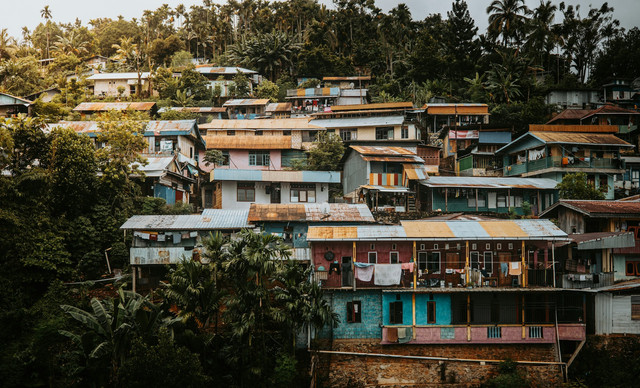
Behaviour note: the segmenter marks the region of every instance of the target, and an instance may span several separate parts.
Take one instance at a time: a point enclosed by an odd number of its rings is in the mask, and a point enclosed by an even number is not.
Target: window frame
[[[485,271],[489,274],[493,274],[493,252],[491,251],[485,251],[483,255],[483,267]],[[489,254],[489,260],[488,260],[490,264],[487,267],[487,254]]]
[[[270,151],[249,151],[249,165],[251,166],[268,167],[270,164]]]
[[[357,300],[347,302],[347,323],[362,323],[361,316],[362,310],[361,301]]]
[[[640,296],[635,295],[631,295],[633,296],[630,296],[631,320],[634,321],[639,321],[640,319]],[[635,308],[635,314],[634,311],[634,306]]]
[[[436,322],[436,316],[437,314],[436,307],[437,309],[436,302],[431,300],[427,302],[427,323],[430,324],[435,324]]]
[[[480,263],[480,256],[478,251],[471,251],[469,254],[469,265],[471,269],[479,269],[481,268]],[[475,255],[477,259],[476,260],[475,266],[474,268],[474,263],[473,256]]]
[[[389,253],[389,263],[392,264],[396,264],[400,263],[399,258],[399,252],[397,251],[392,251],[390,252]],[[393,255],[395,255],[395,262],[393,259]]]
[[[428,258],[428,252],[424,251],[420,251],[416,254],[418,255],[417,260],[418,270],[421,270],[426,271],[428,267],[427,268]],[[421,257],[423,255],[424,255],[424,259],[423,261]],[[424,264],[424,265],[421,264],[425,263]]]
[[[293,182],[290,186],[290,203],[316,203],[317,199],[317,192],[315,184],[293,184]]]
[[[368,252],[367,259],[369,264],[377,264],[377,252],[370,252],[372,251]],[[373,262],[371,261],[372,257],[372,253],[374,256],[374,260]]]
[[[430,274],[431,273],[439,273],[441,272],[442,264],[442,257],[441,252],[437,251],[438,252],[429,252],[427,255],[427,260],[426,267]],[[434,265],[436,261],[434,258],[437,254],[437,264],[435,267]],[[437,266],[437,269],[433,269],[436,267]]]
[[[255,182],[237,182],[236,189],[236,202],[255,202],[256,193]],[[249,193],[252,193],[252,199],[247,199]],[[242,198],[240,194],[242,191],[244,194]]]
[[[393,325],[403,325],[403,302],[397,300],[389,303],[389,323]]]

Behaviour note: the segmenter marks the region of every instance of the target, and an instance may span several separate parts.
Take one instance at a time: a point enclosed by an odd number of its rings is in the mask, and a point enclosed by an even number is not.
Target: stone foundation
[[[426,360],[417,360],[367,356],[324,354],[319,357],[318,385],[324,387],[434,387],[438,386],[457,387],[477,387],[497,374],[498,366],[492,363]],[[333,340],[331,344],[327,341],[323,349],[328,350],[350,352],[474,359],[502,360],[508,358],[518,361],[557,361],[555,346],[546,344],[506,345],[380,345],[378,340]],[[561,385],[563,380],[561,367],[554,365],[519,365],[518,369],[537,387],[553,387]]]

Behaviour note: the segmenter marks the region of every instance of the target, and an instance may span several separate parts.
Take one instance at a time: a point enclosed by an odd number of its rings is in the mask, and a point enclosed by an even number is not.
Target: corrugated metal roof
[[[529,132],[566,132],[589,133],[610,133],[615,134],[619,132],[619,127],[616,125],[591,125],[569,124],[556,124],[552,125],[544,124],[529,124]]]
[[[171,110],[183,112],[200,113],[224,113],[228,110],[227,109],[223,107],[170,107],[169,109]]]
[[[564,132],[528,132],[533,136],[546,143],[578,144],[616,145],[615,146],[633,147],[634,146],[612,134],[596,133],[586,133]]]
[[[425,104],[424,108],[429,115],[453,115],[455,114],[460,115],[489,115],[488,105],[480,103],[431,103]]]
[[[498,220],[486,221],[464,220],[452,220],[448,221],[436,220],[402,221],[400,226],[375,225],[351,227],[310,227],[307,236],[307,241],[319,241],[338,240],[353,241],[360,240],[364,241],[423,240],[455,240],[459,241],[472,240],[528,240],[551,241],[568,241],[567,234],[561,230],[550,221],[543,219],[529,219],[525,220]]]
[[[262,105],[266,105],[269,103],[269,99],[231,99],[226,101],[223,105],[223,107],[234,106],[249,106]]]
[[[583,117],[582,118],[583,120],[592,116],[601,114],[606,115],[616,114],[617,115],[640,115],[640,112],[635,111],[624,108],[611,103],[607,103],[602,106],[592,111]]]
[[[235,230],[245,228],[254,228],[247,221],[249,210],[237,210],[207,209],[200,215],[139,215],[133,216],[126,221],[120,228],[126,230],[147,230],[151,231],[174,230],[188,231],[203,230],[226,230],[231,229]]]
[[[494,132],[484,131],[479,131],[478,144],[508,144],[512,140],[510,131],[499,131]]]
[[[383,185],[363,185],[359,187],[361,188],[371,190],[376,190],[382,192],[408,192],[409,188],[403,186]]]
[[[331,109],[334,112],[353,111],[366,110],[389,109],[413,109],[413,103],[409,101],[404,102],[399,102],[377,103],[366,104],[346,105],[340,105],[332,106]]]
[[[13,103],[8,104],[6,103],[1,104],[3,105],[28,105],[33,103],[34,102],[23,98],[17,97],[4,92],[0,92],[0,96],[5,96],[9,98],[7,99],[14,99]]]
[[[239,67],[222,67],[216,66],[209,64],[196,65],[195,70],[200,73],[226,74],[234,74],[238,73],[251,74],[257,74],[257,72],[253,70],[248,69]]]
[[[550,124],[556,121],[563,120],[579,120],[586,115],[592,111],[588,109],[566,109],[561,112],[548,121],[547,124]]]
[[[350,148],[362,155],[373,156],[371,155],[382,156],[398,156],[409,155],[414,156],[417,154],[412,151],[402,147],[394,147],[372,146],[350,146]]]
[[[124,79],[138,79],[138,72],[123,72],[121,73],[102,73],[94,74],[87,78],[89,80],[101,80]],[[149,78],[150,74],[149,72],[142,72],[140,76],[141,79],[145,79]]]
[[[466,177],[458,176],[431,176],[427,179],[419,183],[428,187],[448,187],[471,188],[492,188],[501,189],[516,188],[545,189],[543,190],[553,189],[557,186],[558,182],[552,179],[546,178],[530,178],[508,177]]]
[[[232,169],[214,169],[211,173],[211,181],[251,181],[274,182],[289,182],[312,183],[340,183],[340,171],[300,171],[278,170],[254,170]]]
[[[356,222],[371,223],[376,221],[365,204],[351,204],[323,203],[321,204],[251,204],[248,220],[251,222],[268,221],[289,221],[312,222]]]
[[[627,217],[640,218],[640,202],[626,201],[591,200],[568,200],[562,199],[541,213],[541,217],[545,215],[559,207],[565,207],[592,217],[608,217],[614,215]]]
[[[199,127],[204,130],[281,130],[319,130],[325,128],[310,123],[310,117],[302,117],[300,118],[270,119],[238,120],[215,119],[208,123],[201,124]]]
[[[154,102],[83,102],[73,109],[74,111],[85,112],[94,112],[98,111],[102,112],[112,110],[120,111],[123,110],[150,111],[155,107],[156,103]]]
[[[361,158],[365,161],[384,162],[390,162],[411,163],[416,162],[418,157],[416,156],[364,156]]]
[[[406,176],[409,180],[424,180],[429,178],[428,171],[427,173],[426,165],[422,164],[403,164],[403,171]]]
[[[269,103],[266,108],[266,112],[290,112],[292,107],[292,103],[288,102],[284,102],[286,103]]]
[[[145,130],[144,136],[154,136],[169,132],[173,135],[192,135],[199,138],[199,133],[196,129],[196,120],[154,120],[152,121],[148,121]],[[97,121],[61,121],[57,123],[48,125],[51,129],[62,126],[70,128],[79,133],[87,134],[91,136],[101,131]]]
[[[317,119],[312,119],[310,123],[311,124],[327,128],[348,128],[372,126],[392,126],[401,125],[404,121],[404,116],[384,116],[380,117],[370,117],[348,118]]]
[[[570,234],[569,237],[573,242],[577,243],[578,250],[608,249],[609,248],[626,248],[635,247],[635,237],[633,232],[594,232],[596,233]]]
[[[134,162],[134,165],[137,166],[138,170],[144,172],[147,177],[159,177],[164,175],[169,167],[171,163],[173,163],[175,156],[146,156],[147,162],[144,166]]]
[[[323,77],[322,80],[325,81],[354,81],[367,80],[371,80],[371,76],[331,76],[327,77]]]
[[[277,149],[292,149],[292,141],[291,136],[246,136],[246,135],[230,136],[206,135],[205,140],[207,145],[207,149],[260,149],[264,150]]]

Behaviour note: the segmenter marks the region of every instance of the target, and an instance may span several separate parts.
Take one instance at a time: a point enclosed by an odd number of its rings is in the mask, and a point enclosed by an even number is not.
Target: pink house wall
[[[238,169],[261,170],[282,170],[281,161],[281,150],[270,150],[270,166],[253,166],[249,165],[249,150],[228,150],[230,159],[230,166],[215,166],[216,169]],[[204,162],[200,162],[199,167],[205,172],[209,172],[215,167],[212,165],[206,166]],[[201,150],[199,160],[202,161],[204,160],[205,151]]]
[[[528,326],[525,327],[525,339],[522,338],[522,326],[502,326],[502,338],[487,338],[487,327],[494,327],[492,326],[475,326],[471,327],[471,340],[467,340],[467,326],[456,326],[454,329],[454,339],[442,339],[440,335],[441,331],[441,327],[416,327],[416,338],[408,343],[413,344],[493,344],[520,343],[554,343],[556,340],[554,327],[550,326],[543,327],[543,338],[528,338]],[[384,327],[382,334],[382,344],[389,344],[387,335],[388,327]]]
[[[558,324],[558,330],[559,338],[562,340],[567,340],[580,341],[586,339],[586,326],[583,324]]]

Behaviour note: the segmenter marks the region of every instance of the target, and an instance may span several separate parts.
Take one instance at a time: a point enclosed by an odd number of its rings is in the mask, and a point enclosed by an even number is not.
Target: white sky
[[[181,3],[188,7],[194,4],[201,4],[202,0],[114,0],[98,1],[64,0],[2,0],[3,5],[0,14],[0,28],[7,28],[9,33],[16,38],[21,38],[21,28],[26,25],[31,31],[41,20],[40,11],[45,5],[49,5],[52,12],[52,20],[59,22],[71,22],[78,18],[86,25],[90,19],[102,17],[115,18],[120,15],[128,19],[135,17],[139,18],[145,9],[155,9],[165,3],[169,4],[172,8]],[[432,13],[442,13],[444,18],[451,7],[452,0],[376,0],[376,5],[385,12],[402,2],[406,3],[409,7],[415,20],[420,20]],[[629,29],[640,24],[640,0],[608,0],[609,5],[615,8],[614,17],[620,20],[622,26]],[[467,0],[470,12],[481,32],[486,29],[487,21],[486,8],[492,0]],[[585,15],[589,4],[599,7],[603,2],[584,0],[565,0],[565,4],[582,4],[585,10],[580,14]],[[527,5],[532,8],[539,4],[539,0],[526,0]],[[322,3],[332,7],[332,0],[318,0]],[[225,0],[214,0],[214,2],[225,3]],[[561,0],[554,0],[554,4],[559,4]]]

